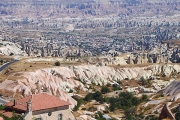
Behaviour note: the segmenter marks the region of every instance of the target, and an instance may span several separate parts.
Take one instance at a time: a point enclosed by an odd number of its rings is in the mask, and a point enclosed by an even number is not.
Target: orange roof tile
[[[0,113],[3,114],[3,115],[9,117],[7,118],[11,118],[13,116],[13,112],[8,111],[4,110],[1,110]]]
[[[53,96],[45,94],[35,94],[33,95],[24,97],[24,98],[16,100],[16,104],[14,107],[13,104],[15,102],[9,102],[5,104],[5,106],[14,108],[19,110],[26,111],[27,109],[27,103],[31,98],[32,106],[32,111],[42,110],[45,109],[58,107],[63,106],[70,105],[70,103],[62,100]]]

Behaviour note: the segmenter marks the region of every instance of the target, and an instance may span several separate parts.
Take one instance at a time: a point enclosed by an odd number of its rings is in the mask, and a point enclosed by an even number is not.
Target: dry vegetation
[[[24,73],[22,72],[32,72],[39,69],[48,68],[57,67],[53,64],[57,61],[42,61],[30,62],[26,62],[27,59],[26,58],[22,58],[21,60],[14,63],[10,65],[6,68],[0,73],[0,81],[4,81],[5,79],[9,79],[13,80],[20,79],[22,74]],[[66,62],[60,61],[60,66],[66,66],[75,65],[79,65],[79,63],[73,62]],[[9,59],[11,58],[7,58],[5,59]]]
[[[135,87],[139,86],[138,80],[130,79],[132,80],[124,80],[120,81],[123,83],[121,85],[123,89],[126,85],[127,86]]]
[[[142,64],[134,64],[120,65],[108,65],[109,67],[118,68],[116,69],[121,68],[128,68],[141,67],[146,67],[152,65],[166,65],[167,63],[146,63]],[[177,63],[169,63],[167,64],[170,65],[177,65]]]
[[[16,98],[17,99],[22,97],[22,95],[17,91],[15,94],[13,91],[9,91],[5,89],[1,90],[0,88],[0,94],[4,95],[2,96],[4,97],[8,99],[8,98]],[[10,100],[11,100],[12,99],[10,99]]]
[[[13,60],[14,58],[15,57],[11,56],[0,55],[0,59],[7,60]]]
[[[151,65],[155,65],[152,63],[148,63],[144,64],[134,64],[120,65],[109,65],[107,66],[113,67],[118,69],[119,68],[127,68],[140,67],[145,67]]]
[[[13,60],[14,60],[14,57],[10,56],[4,56],[0,55],[0,60],[4,61],[1,63],[0,61],[0,66],[4,64]]]

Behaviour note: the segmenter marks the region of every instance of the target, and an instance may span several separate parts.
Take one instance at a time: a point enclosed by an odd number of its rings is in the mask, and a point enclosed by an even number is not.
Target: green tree
[[[145,101],[149,100],[148,99],[148,96],[144,94],[143,93],[141,100],[142,98],[142,102]]]
[[[6,109],[5,108],[5,106],[4,105],[0,105],[0,110]]]
[[[131,104],[136,106],[140,103],[138,98],[137,97],[133,97],[131,102],[133,103]]]
[[[105,86],[110,87],[112,85],[109,83]]]
[[[94,94],[92,93],[90,93],[86,95],[84,99],[85,101],[89,101],[94,99]]]
[[[123,83],[119,80],[118,79],[117,83],[121,84]]]
[[[177,112],[175,115],[176,120],[180,120],[180,112]]]
[[[116,108],[116,104],[115,103],[111,103],[113,104],[110,104],[109,110],[114,112],[115,108]]]
[[[120,93],[118,97],[114,98],[113,97],[109,99],[110,107],[110,111],[114,111],[116,108],[126,110],[134,106],[136,106],[141,102],[140,99],[139,100],[136,96],[135,98],[132,93],[127,92],[124,92]]]
[[[104,102],[103,101],[103,97],[101,92],[100,91],[96,91],[93,96],[96,101]]]
[[[143,84],[143,86],[146,85],[146,81],[143,76],[142,78],[141,76],[140,81],[142,86]]]
[[[13,56],[14,54],[15,53],[10,53],[10,56]]]
[[[58,60],[56,63],[55,61],[55,66],[60,66],[60,62]]]
[[[0,60],[1,63],[3,63],[3,60]]]
[[[133,94],[129,92],[122,92],[118,95],[121,97],[125,99],[132,99],[133,98]]]
[[[82,99],[77,99],[77,104],[74,108],[74,109],[72,110],[77,111],[81,105],[83,101]]]
[[[68,93],[73,93],[73,90],[71,88]]]
[[[104,86],[103,86],[101,90],[101,91],[103,94],[106,93],[110,92],[110,89],[108,87]]]

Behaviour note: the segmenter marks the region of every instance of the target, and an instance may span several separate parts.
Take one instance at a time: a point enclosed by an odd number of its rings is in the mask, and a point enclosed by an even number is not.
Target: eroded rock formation
[[[168,106],[168,103],[166,103],[162,109],[161,114],[160,112],[159,120],[175,120],[175,118]]]
[[[0,89],[6,89],[10,91],[17,92],[17,91],[21,92],[24,91],[24,95],[33,94],[31,93],[47,92],[56,96],[59,96],[61,99],[70,101],[71,104],[72,102],[72,108],[75,104],[76,106],[76,101],[72,99],[69,95],[65,94],[71,89],[75,91],[76,90],[75,88],[85,91],[87,90],[83,84],[81,83],[89,84],[96,83],[94,84],[101,85],[105,85],[108,83],[116,83],[116,82],[127,78],[131,79],[133,78],[137,79],[143,76],[144,78],[148,78],[154,75],[159,74],[163,74],[167,76],[171,74],[173,72],[180,72],[180,66],[178,65],[153,65],[145,67],[125,68],[119,68],[119,69],[111,67],[105,66],[85,65],[82,65],[78,66],[62,67],[52,68],[48,68],[36,70],[35,72],[27,72],[23,73],[23,79],[15,81],[10,80],[6,80],[0,84]]]

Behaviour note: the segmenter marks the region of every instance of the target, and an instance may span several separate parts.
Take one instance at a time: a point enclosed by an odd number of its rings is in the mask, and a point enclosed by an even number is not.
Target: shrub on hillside
[[[101,91],[103,94],[106,93],[110,92],[110,89],[108,87],[104,86],[103,86],[101,90]]]
[[[60,62],[58,60],[56,63],[55,61],[55,66],[60,66]]]

